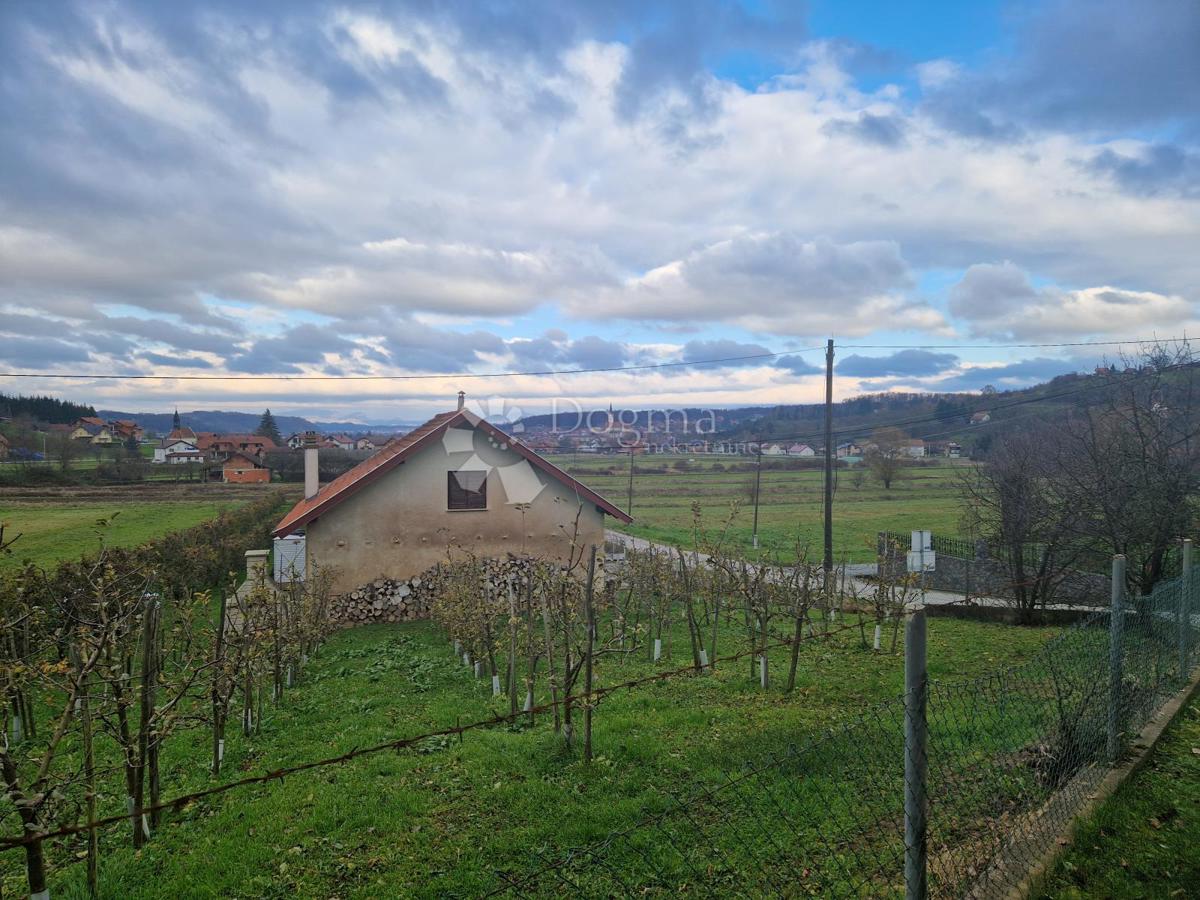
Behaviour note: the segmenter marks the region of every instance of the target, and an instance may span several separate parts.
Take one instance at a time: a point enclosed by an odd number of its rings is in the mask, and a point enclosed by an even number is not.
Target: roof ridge
[[[300,500],[276,526],[272,533],[276,537],[284,536],[312,520],[344,498],[392,467],[394,460],[401,460],[437,431],[448,428],[457,418],[469,422],[472,428],[480,428],[500,436],[522,456],[544,472],[567,485],[616,518],[631,521],[630,517],[600,495],[558,467],[538,455],[518,438],[508,435],[481,417],[459,409],[438,414],[404,435],[391,439],[371,456],[322,487],[313,496]]]

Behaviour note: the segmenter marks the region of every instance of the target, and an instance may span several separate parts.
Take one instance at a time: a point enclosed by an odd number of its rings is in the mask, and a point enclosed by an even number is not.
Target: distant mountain
[[[384,425],[373,425],[351,422],[316,422],[302,417],[275,414],[274,418],[281,433],[285,437],[293,433],[314,430],[321,433],[374,434],[402,433],[411,430],[417,423],[403,423]],[[180,411],[181,423],[197,432],[204,431],[231,433],[253,433],[258,426],[262,414],[227,411],[196,410],[188,412]],[[161,434],[167,434],[172,426],[173,413],[150,413],[128,412],[102,409],[96,412],[97,416],[107,419],[134,419],[145,429]]]
[[[885,392],[860,395],[833,403],[833,427],[836,442],[867,439],[880,427],[897,427],[910,436],[931,441],[956,441],[969,451],[984,451],[996,434],[1041,419],[1061,417],[1071,409],[1089,405],[1111,388],[1106,369],[1091,373],[1068,373],[1041,384],[1017,389],[979,393],[917,393]],[[655,410],[612,409],[612,421],[632,430],[649,433],[651,442],[663,432],[663,423],[670,421],[670,432],[681,439],[685,433],[720,440],[804,441],[816,446],[823,441],[825,409],[821,402],[767,407]],[[513,425],[501,425],[507,430],[534,433],[604,432],[611,412],[605,409],[586,412],[528,416]],[[974,418],[976,413],[988,413],[985,420]]]

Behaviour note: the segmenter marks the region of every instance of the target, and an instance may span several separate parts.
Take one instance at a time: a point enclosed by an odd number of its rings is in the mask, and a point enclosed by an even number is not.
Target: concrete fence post
[[[906,900],[925,900],[927,893],[927,704],[926,613],[922,607],[909,617],[905,633],[905,765],[904,792],[905,832],[905,870]]]
[[[1119,757],[1121,748],[1120,727],[1122,699],[1124,602],[1126,559],[1124,555],[1114,555],[1112,563],[1110,615],[1110,673],[1108,698],[1107,749],[1109,761],[1115,762]]]
[[[1192,584],[1193,543],[1189,538],[1183,540],[1182,551],[1182,574],[1178,594],[1178,633],[1179,671],[1181,680],[1186,681],[1191,668],[1190,654],[1191,608]]]

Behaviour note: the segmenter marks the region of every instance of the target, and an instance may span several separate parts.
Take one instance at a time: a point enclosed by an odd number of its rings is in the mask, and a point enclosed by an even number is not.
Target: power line
[[[1133,339],[1110,341],[1091,341],[1028,343],[951,344],[840,344],[841,349],[943,349],[966,350],[1060,348],[1087,346],[1109,346],[1132,345],[1165,344],[1176,342],[1185,342],[1189,339],[1185,336]]]
[[[1049,401],[1110,387],[1108,381],[1081,386],[1058,392],[1000,402],[979,408],[975,412],[986,412],[990,413],[1041,402]],[[906,420],[883,422],[876,425],[854,427],[835,430],[834,438],[863,434],[876,428],[885,427],[904,427],[938,421],[945,421],[946,417],[933,414]],[[731,441],[735,443],[792,440],[816,440],[821,436],[821,432],[814,431],[789,435],[774,435],[745,438],[745,441]],[[1151,369],[1132,375],[1131,379],[1141,379],[1176,370],[1191,367],[1196,363],[1189,361]]]

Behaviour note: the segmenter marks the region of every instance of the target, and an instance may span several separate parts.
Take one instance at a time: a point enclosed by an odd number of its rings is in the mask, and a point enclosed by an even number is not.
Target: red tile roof
[[[222,465],[223,468],[235,468],[239,467],[244,468],[266,468],[259,461],[241,452],[234,452],[226,459]]]
[[[463,410],[439,414],[407,434],[391,440],[375,454],[320,489],[313,497],[300,501],[277,525],[272,533],[277,537],[283,537],[315,519],[402,462],[414,453],[438,440],[447,428],[463,425],[478,428],[511,447],[537,468],[569,487],[610,515],[624,522],[632,521],[631,517],[598,494],[531,450],[522,443],[489,423]]]

